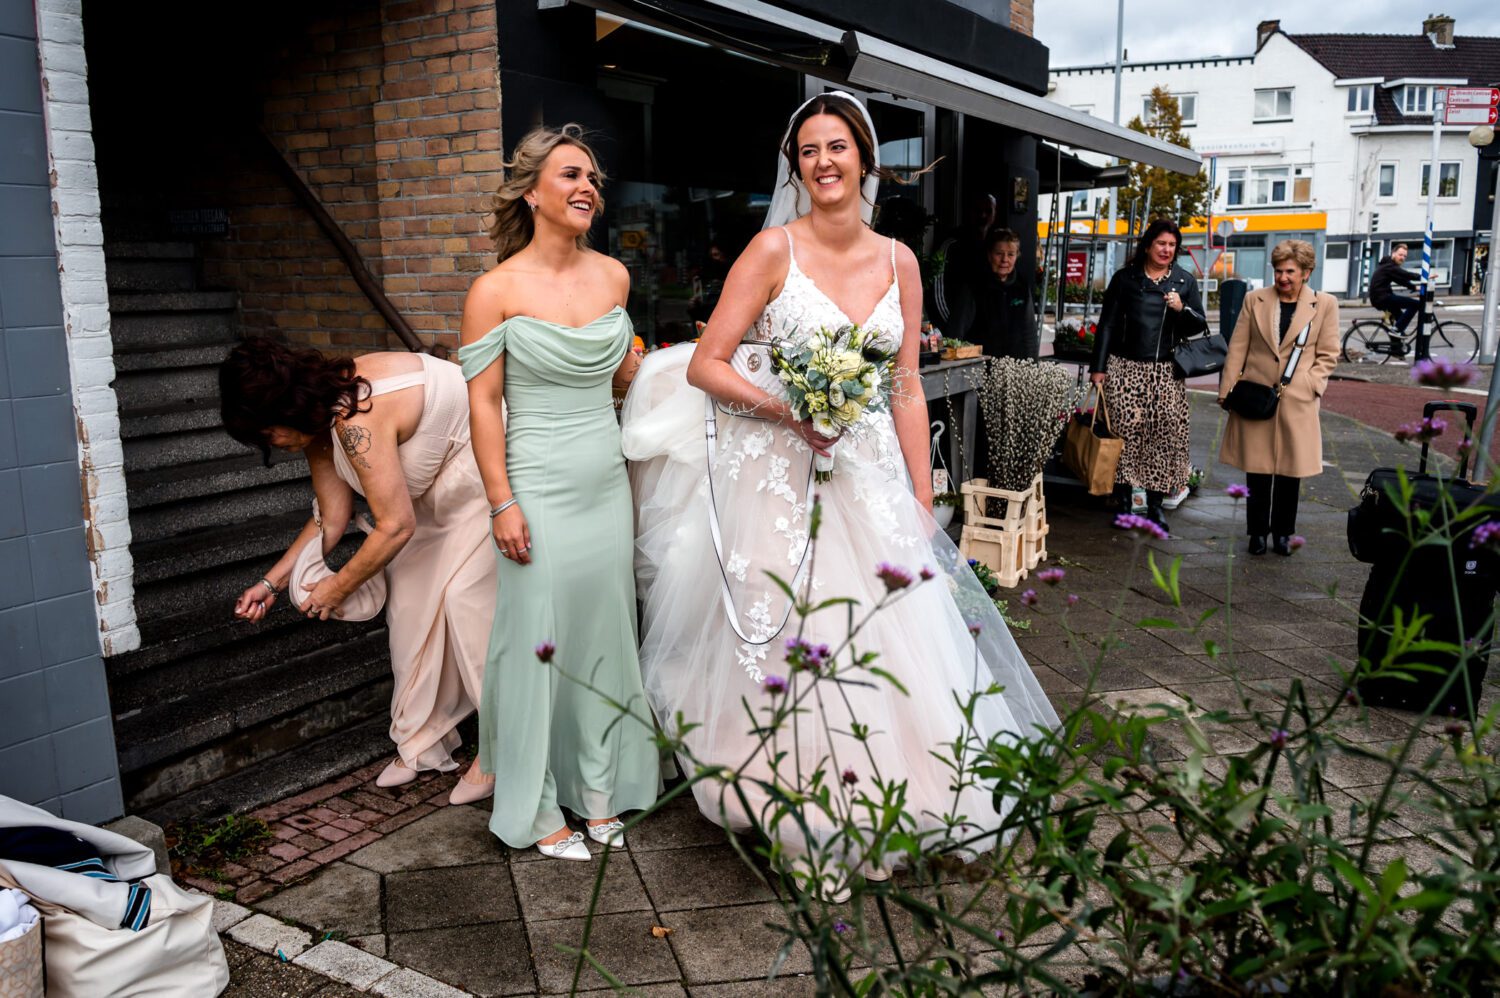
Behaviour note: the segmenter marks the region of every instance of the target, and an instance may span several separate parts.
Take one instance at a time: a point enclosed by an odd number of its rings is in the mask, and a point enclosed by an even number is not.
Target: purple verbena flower
[[[845,922],[841,920],[835,920],[832,926],[834,932],[839,935],[845,934],[850,930],[850,926]]]
[[[1043,570],[1037,573],[1037,578],[1043,583],[1054,586],[1061,582],[1066,576],[1066,570],[1054,567]]]
[[[1288,546],[1290,550],[1295,551],[1305,546],[1307,542],[1305,537],[1301,535],[1292,535],[1288,541]]]
[[[1004,942],[1006,938],[1006,935],[1004,931],[998,929],[994,931],[994,937],[997,942]]]
[[[924,566],[920,571],[919,576],[922,581],[931,581],[935,576],[935,574],[931,568]]]
[[[854,786],[858,781],[858,775],[850,768],[846,768],[841,775],[842,782],[848,786]]]
[[[1291,733],[1284,729],[1275,729],[1270,734],[1269,741],[1272,747],[1278,749],[1284,749],[1288,743]]]
[[[1141,532],[1160,540],[1168,539],[1169,535],[1161,526],[1148,518],[1137,514],[1128,513],[1118,515],[1115,520],[1115,526],[1119,529]]]
[[[1471,537],[1470,549],[1491,548],[1500,548],[1500,521],[1491,520],[1484,523],[1475,529]]]
[[[801,637],[792,637],[785,642],[786,654],[785,659],[793,671],[808,671],[816,673],[821,671],[831,653],[827,645],[814,646]]]
[[[910,586],[914,580],[912,574],[902,567],[883,562],[877,566],[876,573],[885,585],[888,592],[895,592]]]
[[[1442,435],[1448,424],[1441,418],[1434,416],[1425,418],[1416,423],[1403,424],[1395,431],[1394,436],[1398,442],[1406,442],[1427,443]]]
[[[1236,499],[1246,499],[1250,496],[1250,491],[1247,485],[1243,483],[1233,483],[1226,487],[1225,492],[1229,497]]]
[[[1066,598],[1066,605],[1069,607],[1073,607],[1080,601],[1080,597],[1076,594],[1069,593]]]
[[[554,643],[550,641],[546,641],[535,647],[534,651],[537,658],[544,663],[550,663],[555,655],[556,648]]]
[[[1038,595],[1034,589],[1027,589],[1020,595],[1020,602],[1025,606],[1030,607],[1034,607],[1038,605],[1039,599]]]
[[[1477,371],[1470,364],[1444,360],[1429,360],[1419,361],[1413,365],[1411,376],[1418,384],[1445,389],[1465,386],[1473,382]]]
[[[983,628],[981,623],[977,621],[970,621],[967,628],[972,636],[977,638],[981,633]]]
[[[763,683],[763,687],[766,693],[773,695],[780,695],[785,693],[788,687],[787,682],[784,678],[776,675],[770,675],[765,677]]]

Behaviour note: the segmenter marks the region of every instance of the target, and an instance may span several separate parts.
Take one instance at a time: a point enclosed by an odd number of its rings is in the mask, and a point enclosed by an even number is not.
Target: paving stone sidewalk
[[[393,792],[373,787],[380,763],[255,813],[270,823],[276,838],[265,850],[220,871],[244,906],[220,903],[233,970],[230,998],[290,995],[344,998],[354,994],[456,996],[551,995],[569,991],[573,960],[558,949],[579,941],[597,863],[565,863],[507,849],[487,831],[488,805],[446,806],[454,776],[428,776]],[[1415,451],[1345,417],[1324,415],[1326,471],[1305,483],[1299,526],[1308,544],[1291,558],[1244,555],[1243,512],[1223,490],[1240,475],[1212,461],[1224,417],[1209,397],[1193,397],[1193,455],[1210,472],[1200,492],[1171,515],[1172,538],[1149,545],[1161,556],[1182,556],[1183,620],[1230,600],[1234,618],[1232,659],[1207,655],[1202,639],[1230,640],[1217,622],[1196,637],[1180,631],[1136,629],[1131,622],[1164,612],[1147,572],[1122,589],[1136,543],[1111,527],[1103,505],[1062,486],[1049,487],[1050,554],[1068,577],[1033,610],[1011,600],[1012,612],[1032,623],[1016,640],[1060,710],[1081,698],[1087,659],[1104,635],[1115,632],[1127,645],[1109,655],[1095,684],[1106,698],[1121,705],[1191,701],[1211,707],[1231,704],[1235,674],[1250,688],[1283,693],[1295,678],[1327,697],[1341,694],[1329,660],[1349,664],[1355,655],[1355,608],[1368,569],[1351,559],[1344,538],[1344,517],[1371,466],[1415,461]],[[806,954],[795,952],[774,982],[766,982],[778,941],[765,923],[780,916],[772,894],[728,849],[721,833],[689,804],[677,801],[633,831],[626,851],[613,855],[593,932],[592,949],[621,980],[649,998],[812,994]],[[1330,771],[1329,781],[1352,801],[1381,777],[1378,766],[1345,765]],[[1401,714],[1371,709],[1363,737],[1377,745],[1403,738],[1411,722]],[[1220,753],[1244,752],[1254,743],[1230,732],[1215,742]],[[1413,856],[1432,851],[1415,835],[1393,847]],[[1067,591],[1081,597],[1065,618],[1059,612]],[[605,981],[589,971],[580,989],[602,988]],[[224,882],[203,878],[198,886],[221,891]]]

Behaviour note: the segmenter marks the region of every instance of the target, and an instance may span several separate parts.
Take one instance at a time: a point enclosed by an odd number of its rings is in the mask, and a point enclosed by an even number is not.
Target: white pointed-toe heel
[[[536,848],[541,854],[550,858],[578,861],[591,861],[591,855],[584,841],[583,833],[575,831],[565,839],[550,844],[536,843]]]
[[[616,817],[607,822],[597,825],[586,825],[587,834],[592,840],[616,849],[625,847],[625,838],[623,833],[624,823]]]

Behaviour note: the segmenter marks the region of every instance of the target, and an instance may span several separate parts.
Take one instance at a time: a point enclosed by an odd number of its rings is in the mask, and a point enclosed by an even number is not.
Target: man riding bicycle
[[[1416,291],[1417,277],[1403,267],[1409,250],[1405,243],[1397,243],[1392,248],[1391,254],[1380,261],[1372,277],[1370,287],[1370,300],[1372,305],[1393,314],[1394,337],[1400,337],[1420,308],[1420,299],[1392,291],[1392,284],[1398,284],[1409,290]],[[1401,349],[1399,343],[1392,343],[1392,356],[1398,356]]]

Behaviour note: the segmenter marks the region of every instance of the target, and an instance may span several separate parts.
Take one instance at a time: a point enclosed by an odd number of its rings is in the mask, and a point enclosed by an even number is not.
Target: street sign
[[[1445,110],[1444,123],[1448,125],[1494,125],[1500,122],[1500,109],[1495,106],[1482,106],[1448,105]]]
[[[1447,88],[1446,103],[1450,106],[1454,105],[1473,106],[1494,106],[1500,103],[1500,88]]]
[[[1471,125],[1496,124],[1500,116],[1500,88],[1471,88],[1446,88],[1443,123],[1450,125]]]

